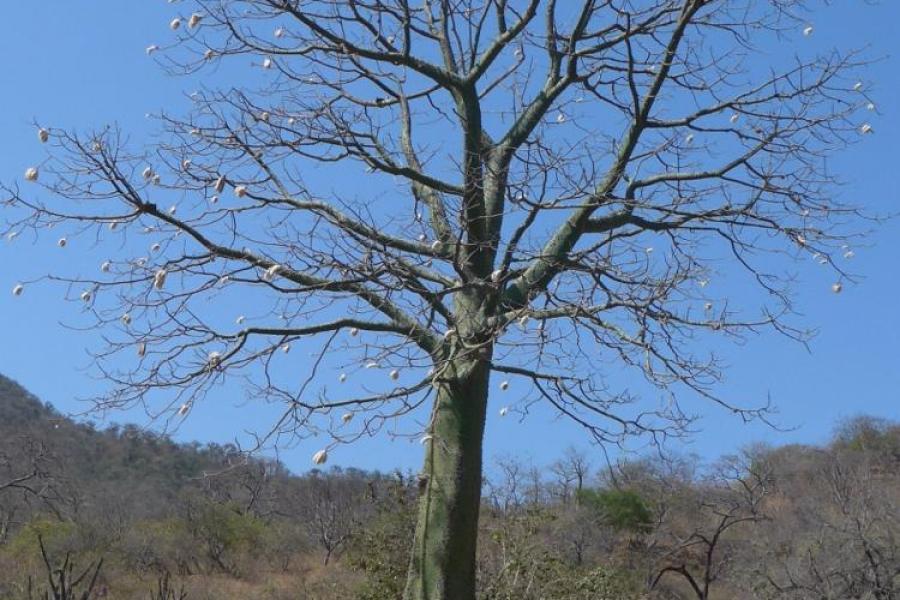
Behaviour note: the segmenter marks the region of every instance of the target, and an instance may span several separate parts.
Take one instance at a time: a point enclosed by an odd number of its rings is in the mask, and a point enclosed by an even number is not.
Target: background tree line
[[[294,475],[276,461],[246,457],[231,445],[178,444],[165,437],[130,426],[101,429],[68,420],[8,379],[0,378],[0,599],[47,597],[53,570],[67,560],[74,576],[103,564],[86,598],[332,598],[381,599],[402,597],[414,527],[418,482],[414,474],[386,474],[339,468]],[[753,447],[708,465],[695,456],[675,458],[644,457],[613,464],[572,450],[543,470],[513,457],[497,460],[485,480],[478,559],[478,594],[482,599],[515,599],[896,598],[900,565],[897,508],[900,491],[900,425],[860,417],[841,426],[828,446]]]

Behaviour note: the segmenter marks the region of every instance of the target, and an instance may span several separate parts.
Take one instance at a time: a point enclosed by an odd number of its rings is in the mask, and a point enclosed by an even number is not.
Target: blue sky
[[[762,401],[768,396],[779,409],[776,420],[790,431],[775,431],[758,422],[749,424],[685,398],[686,405],[705,414],[685,450],[712,458],[752,441],[779,443],[825,441],[839,419],[862,413],[900,420],[898,353],[900,342],[900,313],[895,308],[900,292],[898,273],[900,222],[894,220],[880,226],[856,252],[852,269],[861,279],[838,296],[828,291],[833,277],[813,268],[802,268],[796,296],[806,324],[819,329],[810,350],[772,334],[754,338],[743,345],[716,347],[730,365],[723,394]],[[178,111],[195,82],[168,76],[144,53],[145,46],[169,40],[168,23],[179,7],[160,0],[145,2],[47,0],[43,2],[8,2],[1,11],[8,26],[0,41],[0,79],[5,90],[0,117],[0,180],[8,182],[20,177],[26,167],[43,159],[32,122],[83,130],[117,121],[135,141],[152,135],[154,125],[144,115],[164,109]],[[89,248],[59,252],[50,239],[23,239],[10,244],[0,240],[0,370],[64,412],[84,409],[74,400],[102,388],[91,375],[87,349],[96,343],[96,332],[74,331],[60,324],[77,321],[77,310],[62,300],[65,290],[44,284],[17,299],[7,292],[16,282],[59,269],[97,263]],[[889,213],[898,207],[894,140],[900,139],[898,39],[893,29],[900,18],[900,4],[887,0],[878,5],[845,0],[809,14],[816,33],[802,42],[815,47],[867,48],[869,56],[880,59],[863,74],[880,109],[873,121],[876,133],[837,159],[833,165],[847,183],[841,194],[877,213]],[[523,421],[497,418],[494,410],[487,429],[487,458],[510,454],[545,465],[569,445],[586,447],[586,438],[576,427],[539,413]],[[216,402],[199,406],[175,435],[177,439],[224,442],[264,423],[271,412],[244,404],[240,389],[222,389]],[[332,458],[336,464],[369,468],[418,468],[422,453],[418,445],[383,437],[340,449]],[[280,457],[294,470],[305,470],[320,441],[310,440],[284,451]],[[765,48],[773,54],[796,52],[786,41],[784,47]],[[138,413],[111,417],[144,423]]]

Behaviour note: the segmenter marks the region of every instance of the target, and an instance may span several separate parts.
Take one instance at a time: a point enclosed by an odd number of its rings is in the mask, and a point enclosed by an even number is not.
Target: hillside
[[[40,543],[54,566],[69,553],[79,572],[103,561],[90,598],[208,600],[225,598],[390,600],[402,594],[417,490],[414,477],[335,469],[295,476],[275,462],[244,457],[232,446],[184,444],[132,427],[101,429],[68,420],[14,382],[0,376],[0,600],[24,600],[48,585]],[[485,481],[479,566],[479,597],[483,600],[602,600],[899,598],[900,590],[900,426],[864,417],[843,424],[827,446],[755,447],[708,464],[691,457],[646,458],[622,463],[612,469],[573,450],[544,473],[512,459],[497,463]]]

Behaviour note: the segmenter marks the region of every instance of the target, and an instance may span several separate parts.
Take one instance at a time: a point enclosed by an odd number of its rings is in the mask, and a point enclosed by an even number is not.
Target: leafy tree
[[[141,405],[164,420],[186,415],[214,386],[247,377],[257,397],[285,403],[271,436],[329,430],[334,442],[314,456],[319,464],[336,445],[372,434],[405,415],[409,435],[424,435],[423,491],[406,593],[408,600],[473,598],[482,472],[482,445],[492,375],[500,391],[516,386],[523,407],[537,401],[578,422],[600,443],[620,443],[642,433],[655,440],[685,432],[690,421],[674,402],[651,410],[608,382],[597,356],[615,360],[667,394],[688,390],[749,419],[764,410],[736,405],[714,393],[721,363],[697,351],[711,338],[770,329],[803,339],[791,320],[790,279],[771,255],[814,256],[836,270],[835,293],[847,278],[831,255],[840,252],[854,209],[834,199],[827,158],[872,127],[857,114],[869,101],[854,72],[863,63],[852,53],[795,51],[775,62],[758,50],[768,43],[800,44],[813,30],[802,19],[804,0],[416,0],[194,0],[171,24],[176,40],[162,64],[196,78],[219,63],[252,61],[258,75],[236,76],[232,87],[199,91],[187,115],[162,114],[160,143],[133,147],[116,125],[84,135],[40,124],[52,157],[26,173],[27,189],[9,185],[8,231],[58,225],[55,235],[96,237],[121,251],[94,275],[58,274],[110,343],[98,351],[97,367],[114,385],[101,408]],[[749,283],[742,299],[721,297],[708,283],[728,256],[728,278]],[[326,385],[365,366],[380,374],[358,395]],[[279,358],[295,343],[318,354],[298,388],[298,362]],[[256,317],[222,316],[208,307],[236,305]],[[129,240],[143,232],[153,236],[149,255]],[[35,195],[35,182],[51,193]]]

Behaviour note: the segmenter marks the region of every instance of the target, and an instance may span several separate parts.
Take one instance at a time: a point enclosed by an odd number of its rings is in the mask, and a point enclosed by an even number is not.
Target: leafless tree
[[[426,450],[420,513],[406,598],[472,598],[475,584],[474,556],[482,473],[482,441],[492,373],[519,394],[519,413],[541,403],[581,424],[598,443],[619,444],[638,434],[660,441],[685,432],[690,421],[674,397],[680,391],[696,394],[745,419],[766,418],[766,407],[744,405],[716,393],[720,361],[699,351],[713,335],[733,339],[768,329],[805,341],[807,333],[795,324],[785,260],[813,257],[835,272],[835,292],[849,277],[839,262],[859,212],[835,199],[827,158],[873,128],[861,117],[870,101],[855,71],[865,63],[851,51],[813,54],[799,46],[810,33],[804,0],[197,0],[179,5],[173,44],[148,48],[168,70],[197,78],[221,64],[234,83],[197,91],[188,115],[163,114],[161,142],[134,147],[116,126],[87,134],[39,124],[51,156],[25,175],[52,194],[8,185],[7,233],[57,226],[62,244],[91,237],[120,253],[95,275],[55,273],[106,334],[108,346],[97,351],[97,369],[113,383],[102,408],[142,405],[159,419],[177,419],[218,385],[244,376],[257,398],[283,402],[285,412],[262,442],[327,431],[334,446],[382,431],[423,438]],[[608,368],[629,368],[670,400],[654,407],[607,381]],[[328,384],[366,372],[365,393],[350,395]],[[746,283],[742,298],[724,297],[718,280]],[[316,354],[310,361],[284,358],[292,343]],[[790,50],[773,62],[759,47],[787,43]],[[238,305],[247,317],[225,316],[223,307]]]

